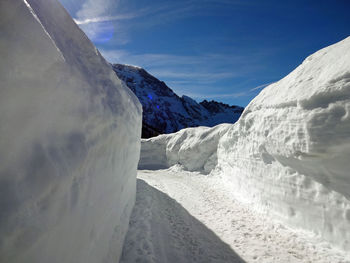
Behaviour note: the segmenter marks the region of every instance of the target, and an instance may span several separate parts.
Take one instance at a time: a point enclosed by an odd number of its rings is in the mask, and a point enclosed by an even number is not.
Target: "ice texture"
[[[350,251],[350,84],[350,36],[342,41],[319,51],[310,56],[296,69],[280,81],[267,87],[249,104],[236,124],[232,125],[221,135],[215,148],[211,146],[210,151],[217,153],[217,164],[211,173],[216,174],[229,185],[231,185],[232,195],[256,209],[295,227],[314,232],[331,243],[345,250]],[[145,164],[146,159],[143,155],[152,146],[148,144],[161,144],[162,136],[157,138],[142,141],[142,146],[140,167]],[[194,162],[206,163],[207,154],[196,156],[196,151],[193,147],[193,155],[179,156],[177,160],[184,160],[187,164],[192,162],[189,158],[194,158]],[[167,162],[173,164],[169,158],[184,146],[180,145],[171,147],[167,146],[163,156]],[[192,135],[197,133],[197,139],[192,139],[192,145],[201,144],[200,132],[191,131]],[[168,142],[187,132],[180,131],[164,141]],[[173,154],[169,154],[168,149],[174,149]],[[151,166],[149,158],[146,165]],[[183,145],[182,140],[177,141]]]
[[[131,211],[135,197],[136,171],[139,156],[141,128],[141,105],[133,94],[116,76],[111,67],[56,0],[1,0],[0,5],[0,161],[0,262],[53,263],[75,263],[118,262]]]

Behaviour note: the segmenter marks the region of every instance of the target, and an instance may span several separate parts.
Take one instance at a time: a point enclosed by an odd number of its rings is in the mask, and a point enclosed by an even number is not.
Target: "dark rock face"
[[[201,105],[206,108],[209,112],[214,113],[220,113],[225,112],[225,110],[229,108],[234,110],[234,111],[238,113],[242,113],[244,109],[243,107],[233,105],[233,106],[212,100],[212,101],[203,100],[203,101],[199,103]]]
[[[145,70],[141,68],[133,66],[118,64],[112,64],[113,68],[119,78],[124,81],[129,88],[133,91],[140,101],[143,107],[143,117],[142,138],[147,138],[156,136],[160,134],[175,132],[183,128],[201,126],[207,126],[211,127],[223,123],[233,123],[238,120],[244,108],[237,106],[232,106],[214,101],[204,101],[198,103],[190,97],[184,96],[180,97],[175,93],[163,82],[151,75]]]

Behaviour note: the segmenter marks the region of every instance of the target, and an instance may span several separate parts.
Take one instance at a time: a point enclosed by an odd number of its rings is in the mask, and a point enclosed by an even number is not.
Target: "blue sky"
[[[302,62],[305,57],[322,48],[350,36],[350,0],[296,0],[292,1],[260,0],[92,0],[60,0],[72,16],[94,43],[107,60],[113,63],[121,63],[141,66],[158,78],[164,81],[179,95],[185,94],[194,98],[198,101],[215,99],[226,103],[246,106],[260,91],[266,85],[282,78]]]

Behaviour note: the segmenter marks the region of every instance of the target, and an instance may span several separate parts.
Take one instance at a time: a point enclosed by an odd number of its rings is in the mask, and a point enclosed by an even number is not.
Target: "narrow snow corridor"
[[[346,256],[315,237],[303,232],[297,232],[281,225],[253,212],[248,208],[234,200],[230,197],[229,190],[217,176],[206,176],[196,173],[183,171],[176,167],[170,169],[153,171],[145,170],[138,172],[137,197],[123,251],[121,262],[125,263],[138,262],[157,262],[161,263],[172,262],[260,262],[333,262],[350,262]]]

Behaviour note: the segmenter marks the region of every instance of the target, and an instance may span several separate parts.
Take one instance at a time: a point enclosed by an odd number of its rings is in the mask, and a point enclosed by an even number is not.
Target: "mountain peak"
[[[244,108],[237,106],[231,106],[220,102],[212,101],[209,102],[205,100],[200,103],[185,95],[179,96],[162,81],[153,76],[144,69],[140,67],[120,64],[112,64],[113,69],[119,78],[124,81],[127,86],[133,91],[140,101],[143,107],[143,128],[142,137],[147,138],[166,133],[172,133],[184,128],[200,126],[207,126],[211,127],[221,123],[233,123],[237,121],[243,111]]]

